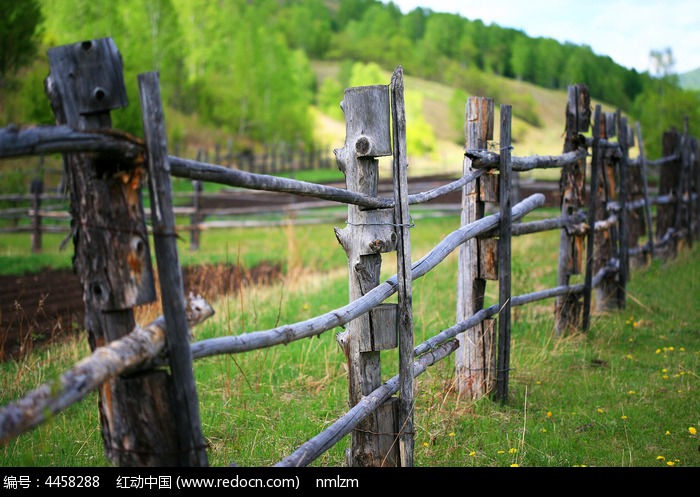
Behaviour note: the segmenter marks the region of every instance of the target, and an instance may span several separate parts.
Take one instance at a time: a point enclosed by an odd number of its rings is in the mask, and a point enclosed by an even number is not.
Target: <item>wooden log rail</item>
[[[221,354],[236,353],[274,346],[317,335],[336,327],[343,326],[383,302],[397,291],[397,279],[394,275],[356,300],[346,305],[311,319],[266,330],[251,332],[239,335],[213,338],[192,343],[192,354],[195,359]],[[444,239],[422,258],[412,264],[411,272],[413,280],[420,278],[435,267],[451,253],[467,240],[472,239],[489,232],[498,226],[500,214],[496,213],[460,228],[447,235]],[[536,208],[544,205],[545,198],[543,194],[535,193],[512,207],[512,220],[518,220]]]
[[[556,156],[550,155],[543,156],[537,155],[520,157],[516,156],[511,157],[513,171],[523,172],[535,169],[560,168],[576,163],[587,156],[585,148],[572,151],[566,152]],[[472,160],[472,168],[483,169],[494,169],[499,166],[500,158],[500,154],[495,152],[482,150],[467,150],[464,155]]]
[[[302,445],[290,455],[274,465],[276,467],[302,467],[308,465],[333,446],[356,427],[367,417],[399,390],[400,386],[400,375],[396,375],[364,397],[328,428]],[[458,343],[454,340],[436,347],[412,362],[412,377],[414,378],[426,371],[428,367],[440,361],[456,350]]]
[[[56,380],[41,385],[18,400],[8,404],[0,410],[0,445],[38,425],[82,399],[112,377],[148,368],[151,364],[155,364],[165,349],[167,335],[165,317],[161,316],[144,327],[137,327],[128,335],[97,348],[87,357],[78,362]],[[188,325],[193,328],[215,314],[213,309],[201,296],[189,294],[186,304]]]
[[[126,133],[108,129],[87,132],[74,130],[66,125],[56,126],[41,126],[23,129],[16,126],[0,127],[0,158],[7,158],[41,154],[83,151],[101,151],[105,153],[117,153],[128,159],[139,157],[145,152],[142,140]],[[367,208],[394,208],[394,199],[370,197],[353,193],[343,189],[285,178],[228,169],[222,166],[171,156],[169,158],[172,176],[183,178],[257,190],[289,193],[312,197],[333,202],[343,202]],[[464,153],[473,161],[473,167],[478,170],[449,183],[428,191],[408,195],[409,205],[422,204],[456,191],[482,176],[486,170],[497,167],[500,159],[500,154],[489,151],[470,150]],[[557,168],[572,164],[586,156],[586,150],[581,149],[555,156],[512,156],[512,170],[521,172],[539,168]],[[646,162],[651,166],[656,166],[677,160],[677,153],[657,160]],[[31,200],[32,195],[1,195],[0,200],[16,201]],[[221,215],[245,214],[245,209],[238,208],[207,213]],[[670,204],[677,200],[670,194],[660,196],[651,203]],[[175,208],[179,214],[192,214],[192,208]],[[42,199],[64,199],[61,195],[43,194]],[[629,166],[640,165],[638,160],[630,159]]]
[[[24,129],[16,126],[0,127],[0,158],[6,158],[55,153],[86,152],[116,153],[130,160],[142,157],[145,151],[143,141],[127,133],[111,129],[102,129],[87,131],[77,131],[66,125],[53,126],[39,126]],[[366,208],[390,208],[394,206],[394,198],[377,198],[354,194],[344,189],[262,174],[233,170],[218,165],[169,155],[172,176],[257,190],[290,193],[357,205]],[[479,170],[429,191],[409,195],[409,204],[413,205],[427,202],[458,190],[481,176],[486,170],[498,167],[500,154],[490,151],[470,150],[464,153],[473,161],[473,167]],[[520,172],[540,168],[559,168],[576,162],[586,156],[586,150],[581,149],[554,156],[512,156],[512,170]],[[674,154],[646,163],[650,166],[657,166],[678,160],[678,155]],[[31,200],[32,195],[1,195],[0,200]],[[675,201],[673,196],[659,196],[658,203],[671,203]],[[42,199],[64,199],[61,195],[43,194]],[[628,165],[633,166],[639,165],[639,159],[630,159]]]
[[[58,126],[43,126],[24,129],[14,126],[0,128],[0,158],[8,158],[52,153],[89,152],[101,152],[107,154],[118,154],[129,160],[142,159],[145,152],[143,141],[137,137],[110,129],[102,129],[87,131],[77,131],[66,125]],[[170,155],[168,158],[172,176],[256,190],[290,193],[361,206],[365,208],[377,209],[394,207],[394,198],[377,198],[351,192],[347,190],[293,179],[229,169],[223,166],[178,157]],[[478,172],[460,178],[452,182],[429,191],[409,195],[409,204],[424,203],[457,190],[479,177],[482,173]]]
[[[112,156],[114,154],[120,155],[129,160],[135,160],[143,156],[144,150],[143,141],[137,137],[121,131],[108,128],[103,128],[88,130],[77,130],[67,124],[52,126],[40,126],[25,128],[11,125],[0,129],[0,158],[8,158],[56,153],[95,152]]]
[[[513,223],[511,235],[516,236],[551,230],[564,228],[570,231],[574,231],[581,232],[585,230],[582,224],[587,220],[586,215],[584,211],[579,211],[568,217],[559,217],[533,221],[517,223]]]

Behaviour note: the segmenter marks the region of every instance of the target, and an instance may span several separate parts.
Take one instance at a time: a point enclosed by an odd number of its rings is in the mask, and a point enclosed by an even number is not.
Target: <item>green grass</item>
[[[627,467],[700,466],[700,442],[694,430],[700,426],[700,334],[697,302],[700,249],[683,247],[674,261],[654,260],[648,267],[635,269],[629,282],[625,309],[593,316],[589,332],[554,337],[553,301],[548,300],[513,308],[508,400],[504,405],[487,397],[475,400],[459,398],[453,389],[453,355],[432,367],[416,379],[415,440],[415,466],[497,467],[514,465],[536,467],[606,466]],[[347,412],[347,381],[343,355],[335,340],[336,329],[317,337],[252,352],[203,358],[194,363],[204,435],[208,441],[210,466],[271,466]],[[274,230],[251,229],[204,232],[200,253],[189,253],[184,239],[180,251],[182,261],[211,260],[252,263],[269,258],[282,262],[288,275],[279,284],[263,287],[251,286],[213,302],[215,316],[195,329],[196,340],[269,328],[310,318],[347,304],[347,274],[345,257],[332,232],[332,225],[313,225]],[[0,466],[109,466],[104,457],[95,392],[87,398],[0,448]],[[72,337],[64,343],[41,349],[21,360],[2,363],[0,378],[0,405],[11,402],[39,384],[57,376],[90,352],[84,337]],[[415,344],[454,324],[457,254],[451,254],[439,267],[413,283]],[[513,292],[518,294],[555,286],[559,232],[553,231],[513,239]],[[457,217],[417,221],[411,232],[413,260],[417,260],[458,225]],[[311,466],[344,466],[348,436],[318,459]],[[398,358],[395,351],[382,352],[382,374],[385,380],[398,374]],[[395,273],[395,257],[384,253],[383,276]],[[487,282],[487,298],[497,299],[497,282]]]

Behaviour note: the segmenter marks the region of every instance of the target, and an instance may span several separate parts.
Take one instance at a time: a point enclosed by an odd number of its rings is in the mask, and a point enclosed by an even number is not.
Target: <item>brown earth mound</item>
[[[19,275],[0,275],[0,361],[18,358],[39,346],[58,340],[70,334],[80,333],[83,329],[84,307],[79,279],[70,269],[47,269],[35,274]],[[201,294],[210,301],[217,296],[233,292],[245,283],[265,284],[275,282],[281,275],[280,266],[269,263],[262,263],[251,269],[244,269],[237,266],[221,264],[183,267],[183,284],[185,291]]]

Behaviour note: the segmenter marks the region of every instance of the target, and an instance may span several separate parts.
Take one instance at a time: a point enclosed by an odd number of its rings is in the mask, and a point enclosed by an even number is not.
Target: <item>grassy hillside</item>
[[[423,103],[423,117],[433,129],[437,140],[434,154],[415,156],[409,146],[409,174],[415,176],[427,174],[461,174],[462,160],[464,148],[464,121],[457,122],[453,117],[455,112],[464,112],[464,107],[457,109],[452,108],[452,96],[457,89],[440,83],[410,76],[404,76],[405,92],[419,92]],[[566,91],[546,89],[527,83],[490,75],[507,94],[527,95],[534,99],[542,126],[534,126],[517,117],[513,119],[514,156],[542,155],[557,155],[562,152],[567,96]],[[345,136],[344,122],[335,120],[324,114],[316,112],[317,123],[316,132],[322,143],[332,143],[342,146]],[[317,61],[313,64],[319,83],[325,78],[337,76],[339,68],[337,63]],[[558,178],[560,172],[556,170],[529,171],[525,176],[542,177],[549,179]],[[392,75],[386,71],[381,80],[366,83],[371,84],[388,84]],[[507,101],[495,101],[496,115],[494,120],[497,124],[500,104],[517,106]],[[593,100],[592,107],[600,103],[604,112],[614,112],[616,108]],[[407,134],[412,133],[411,116],[407,114]],[[498,126],[495,126],[494,141],[498,141]],[[342,95],[338,95],[338,102],[342,101]]]
[[[679,75],[680,86],[685,89],[692,90],[700,90],[700,68],[699,68],[692,71],[685,73]]]
[[[454,113],[464,112],[464,108],[453,109],[451,101],[456,89],[436,82],[405,75],[405,92],[419,92],[423,105],[423,117],[434,130],[437,143],[433,154],[415,156],[409,147],[410,174],[415,176],[436,173],[461,173],[462,164],[464,133],[463,122],[456,124]],[[537,127],[517,118],[513,118],[513,134],[515,142],[514,154],[519,156],[560,154],[562,150],[565,112],[567,95],[564,91],[546,89],[530,84],[496,76],[488,76],[498,80],[498,85],[507,89],[508,93],[531,96],[535,101],[542,126]],[[170,132],[174,130],[183,137],[188,157],[194,157],[199,146],[212,151],[216,143],[224,146],[228,137],[218,129],[202,125],[194,116],[185,116],[169,109],[166,115],[166,124]],[[345,122],[323,113],[317,108],[312,108],[315,121],[315,135],[319,143],[327,144],[331,149],[342,147],[345,139]],[[316,74],[319,85],[326,78],[337,78],[340,63],[324,61],[315,61],[312,66]],[[391,72],[385,71],[379,80],[369,82],[365,84],[390,84]],[[407,114],[407,134],[412,133],[411,116]],[[496,123],[500,105],[513,103],[496,101]],[[603,105],[603,111],[614,111],[614,107]],[[341,91],[337,97],[338,106],[343,98]],[[498,135],[493,139],[498,142]]]

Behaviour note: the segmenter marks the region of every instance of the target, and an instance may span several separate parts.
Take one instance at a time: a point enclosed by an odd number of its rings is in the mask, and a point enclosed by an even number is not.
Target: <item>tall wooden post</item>
[[[656,237],[659,242],[659,254],[665,258],[674,258],[677,253],[677,237],[675,230],[676,213],[680,206],[680,194],[677,190],[680,181],[682,165],[680,158],[680,135],[676,130],[664,132],[662,139],[662,153],[664,157],[675,156],[679,158],[661,165],[658,190],[658,196],[673,195],[674,199],[672,203],[661,204],[657,206],[656,227]]]
[[[619,199],[620,211],[618,215],[619,223],[619,258],[620,264],[618,276],[617,299],[617,304],[619,309],[624,309],[626,305],[626,284],[629,278],[629,236],[627,204],[629,195],[628,168],[627,160],[629,147],[628,143],[629,137],[629,132],[627,124],[627,118],[621,116],[619,109],[617,112],[617,121],[619,124],[619,136],[618,140],[620,148],[621,154],[619,165]]]
[[[200,224],[203,220],[203,217],[201,213],[201,199],[203,188],[202,182],[198,180],[193,180],[192,183],[193,190],[192,199],[192,207],[193,211],[190,218],[191,225],[190,238],[190,251],[199,251],[201,230]]]
[[[642,189],[645,202],[644,208],[645,218],[645,222],[647,229],[647,238],[648,258],[653,260],[654,256],[654,243],[653,226],[650,203],[649,194],[647,170],[647,164],[642,137],[641,125],[638,121],[636,124],[636,132],[639,151],[640,172],[642,180]]]
[[[627,157],[628,171],[628,181],[629,185],[628,196],[628,202],[634,206],[628,212],[628,244],[629,262],[630,268],[634,269],[644,265],[646,261],[646,250],[640,247],[640,240],[647,234],[647,227],[644,206],[647,202],[643,181],[644,177],[642,154],[640,152],[639,161],[636,163],[631,162]],[[632,134],[632,128],[628,129]],[[644,205],[639,204],[644,201]]]
[[[700,239],[700,156],[698,144],[698,139],[692,138],[690,143],[692,160],[691,161],[691,175],[693,187],[690,191],[695,193],[691,204],[693,206],[691,228],[694,239]]]
[[[31,249],[32,253],[41,253],[42,249],[42,230],[41,226],[42,222],[41,213],[41,203],[44,187],[43,180],[40,178],[36,178],[30,182],[30,193],[32,196],[32,208],[33,212],[32,221]]]
[[[598,146],[601,138],[606,140],[615,136],[614,115],[606,113],[601,120],[599,104],[595,108],[591,168],[591,202],[594,195],[598,196],[598,203],[589,205],[589,219],[588,223],[591,228],[594,242],[593,258],[590,276],[607,266],[614,254],[613,245],[615,237],[613,233],[616,228],[612,226],[597,233],[593,229],[596,220],[605,220],[608,216],[608,203],[614,199],[616,190],[615,165],[617,160],[611,152],[616,149]],[[617,273],[607,273],[595,288],[596,300],[596,311],[601,312],[612,310],[615,306],[616,299]],[[588,329],[588,323],[584,323],[583,329]]]
[[[563,153],[574,151],[580,148],[585,148],[585,138],[581,133],[588,131],[590,120],[590,99],[587,86],[582,85],[573,85],[568,88],[568,101],[566,111],[566,134]],[[563,219],[568,219],[582,207],[584,191],[586,160],[583,158],[573,164],[568,164],[563,167],[560,181],[561,197],[561,215]],[[562,227],[560,234],[560,244],[558,274],[558,286],[568,286],[571,276],[580,272],[583,236],[569,232],[568,227]],[[578,328],[581,306],[578,295],[564,295],[556,298],[555,307],[555,334],[558,336]]]
[[[693,194],[692,183],[692,140],[689,134],[688,116],[685,116],[684,131],[682,137],[681,160],[681,172],[680,187],[678,188],[681,201],[677,214],[676,227],[677,231],[685,233],[685,240],[688,246],[692,246],[693,239],[692,226],[692,198]]]
[[[127,334],[135,328],[133,307],[154,301],[156,295],[141,193],[142,181],[145,176],[142,157],[127,158],[108,153],[73,153],[64,155],[71,206],[74,252],[73,267],[82,284],[85,307],[85,325],[91,350],[95,349]],[[104,383],[99,392],[99,411],[106,457],[116,466],[168,466],[178,464],[178,448],[174,418],[169,411],[170,406],[167,374],[155,370],[133,376],[121,376]],[[112,39],[105,38],[49,49],[50,73],[46,80],[46,89],[58,124],[66,124],[78,130],[106,129],[111,127],[110,111],[128,105],[122,74],[122,59]]]
[[[508,396],[509,372],[510,368],[511,314],[511,250],[512,232],[511,209],[511,175],[512,171],[511,156],[511,131],[512,107],[508,105],[501,105],[500,110],[501,125],[500,130],[500,154],[499,181],[500,215],[498,247],[499,310],[498,317],[498,348],[496,386],[495,398],[503,403],[507,402]]]
[[[166,325],[168,357],[170,372],[168,377],[171,405],[170,412],[160,414],[174,417],[176,431],[169,436],[177,440],[178,452],[174,461],[177,465],[202,467],[208,465],[205,441],[201,431],[198,399],[192,367],[192,356],[189,342],[191,333],[188,327],[182,274],[177,249],[175,218],[173,206],[164,117],[160,94],[159,74],[150,72],[138,76],[143,122],[148,155],[147,160],[149,175],[151,207],[154,243],[158,265],[162,307]]]
[[[338,165],[345,175],[347,190],[376,197],[378,189],[378,157],[392,155],[390,116],[389,88],[385,85],[346,88],[342,105],[346,120],[346,139],[344,148],[335,150]],[[347,227],[334,231],[348,258],[349,300],[354,301],[379,284],[381,265],[381,253],[395,250],[397,241],[394,226],[394,209],[363,210],[357,206],[349,205]],[[380,349],[396,347],[397,337],[396,318],[396,304],[385,304],[351,321],[336,337],[348,360],[349,402],[351,407],[381,385]],[[397,466],[399,462],[395,417],[396,399],[393,398],[362,421],[352,432],[348,466]]]
[[[605,246],[599,243],[600,238],[607,239],[607,231],[601,233],[602,237],[596,235],[594,228],[596,219],[601,218],[600,214],[605,214],[605,197],[602,193],[599,184],[599,176],[601,175],[599,142],[601,137],[601,108],[598,104],[595,109],[593,131],[590,190],[589,191],[588,224],[589,228],[587,234],[583,303],[582,322],[582,330],[587,331],[589,327],[591,306],[592,284],[594,265],[599,265],[600,259],[594,260],[595,249]],[[603,206],[602,212],[598,207],[600,199]]]
[[[458,335],[459,346],[455,358],[455,370],[457,389],[460,394],[470,399],[479,398],[491,392],[494,387],[495,375],[491,366],[495,365],[496,345],[493,334],[492,322],[478,325]],[[483,307],[486,281],[480,271],[479,239],[470,239],[460,247],[458,257],[457,303],[456,316],[457,322],[465,320]],[[493,139],[494,115],[494,99],[483,97],[471,97],[467,100],[465,122],[466,150],[487,150],[488,141]],[[463,187],[461,219],[462,227],[484,217],[485,206],[481,194],[481,180],[468,183]],[[465,155],[463,170],[465,176],[474,172],[471,159]]]
[[[408,206],[408,190],[406,136],[403,71],[399,65],[393,73],[390,87],[391,92],[393,151],[393,179],[395,206],[394,211],[394,220],[397,244],[398,317],[397,322],[399,349],[399,368],[400,392],[397,421],[400,456],[400,466],[405,467],[413,467],[414,437],[414,425],[413,421],[414,407],[414,336],[412,302],[412,272],[410,238],[410,218]]]

